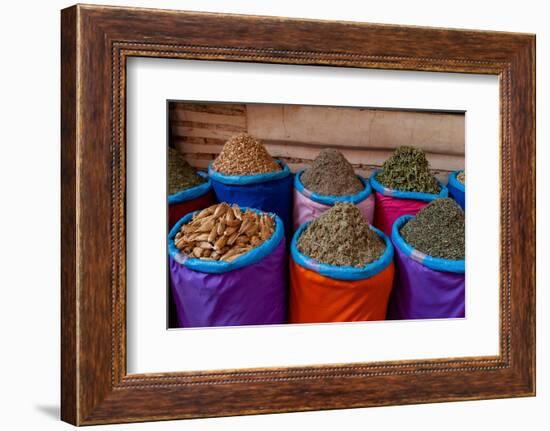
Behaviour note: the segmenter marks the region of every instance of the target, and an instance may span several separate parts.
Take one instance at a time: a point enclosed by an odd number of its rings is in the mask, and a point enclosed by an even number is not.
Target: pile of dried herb
[[[371,229],[369,224],[355,205],[350,203],[338,203],[313,221],[304,231],[298,241],[297,245],[300,252],[322,263],[338,266],[347,266],[362,267],[379,258],[385,252],[385,242]]]
[[[414,248],[430,256],[440,258],[455,260],[463,260],[465,257],[465,222],[464,213],[460,206],[451,198],[440,198],[433,201],[418,213],[416,217],[411,219],[401,228],[400,233],[404,240]]]
[[[245,133],[241,133],[230,138],[224,145],[221,152],[215,160],[212,166],[215,171],[229,175],[249,175],[273,172],[282,170],[280,166],[270,155],[262,143],[257,139],[252,136]]]
[[[429,170],[429,164],[422,149],[407,146],[403,146],[396,149],[392,156],[383,163],[382,170],[377,176],[377,180],[383,185],[388,188],[402,191],[430,193],[439,193],[440,187],[436,179]]]
[[[465,171],[461,171],[457,176],[457,180],[462,184],[465,184]]]
[[[168,194],[173,194],[189,188],[194,187],[207,181],[203,177],[199,176],[194,168],[190,166],[181,153],[175,149],[169,147],[168,158]]]
[[[365,188],[355,173],[353,167],[342,154],[342,153],[334,149],[323,149],[315,159],[310,167],[303,172],[301,176],[302,183],[306,189],[322,195],[329,195],[336,196],[349,195],[358,193]]]

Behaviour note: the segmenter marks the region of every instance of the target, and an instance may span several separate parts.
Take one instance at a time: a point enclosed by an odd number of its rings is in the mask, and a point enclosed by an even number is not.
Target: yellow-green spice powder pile
[[[186,161],[181,153],[175,149],[169,147],[168,156],[168,194],[174,194],[192,187],[194,187],[205,182],[206,180],[197,174],[196,170]]]
[[[463,260],[465,257],[465,220],[464,213],[460,206],[451,198],[440,198],[433,201],[418,213],[417,216],[411,219],[401,228],[400,233],[403,238],[409,245],[423,253],[433,257],[455,260]]]
[[[362,267],[379,258],[385,252],[385,243],[371,228],[368,222],[362,215],[360,211],[353,203],[337,203],[329,210],[325,212],[308,226],[301,235],[297,243],[298,251],[322,263],[338,266],[345,266]]]

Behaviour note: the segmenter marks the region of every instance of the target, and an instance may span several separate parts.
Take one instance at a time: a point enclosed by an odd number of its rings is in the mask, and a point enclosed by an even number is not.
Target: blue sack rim
[[[266,213],[270,216],[274,216],[275,224],[275,230],[271,237],[259,246],[251,250],[242,256],[230,262],[220,261],[208,261],[188,256],[176,248],[174,239],[181,226],[191,220],[194,215],[203,210],[199,210],[187,214],[176,223],[168,234],[168,249],[170,258],[181,265],[189,269],[199,272],[214,274],[221,274],[255,264],[273,252],[284,238],[284,232],[282,220],[275,213]],[[249,209],[262,215],[267,212],[252,208],[240,207],[243,212]]]
[[[462,172],[464,170],[458,170],[449,174],[448,179],[449,185],[462,192],[463,193],[465,193],[465,185],[458,180],[457,178],[458,174]]]
[[[333,279],[351,281],[367,279],[379,273],[388,267],[393,261],[394,250],[391,241],[384,233],[373,226],[369,226],[379,237],[383,239],[386,246],[384,253],[377,259],[361,268],[350,266],[337,266],[322,263],[301,253],[298,249],[297,245],[298,239],[311,222],[309,221],[300,226],[293,236],[291,244],[291,255],[294,262],[302,267]]]
[[[207,181],[201,184],[179,192],[172,194],[168,196],[168,204],[175,204],[185,202],[199,197],[205,194],[212,188],[212,184],[210,179],[206,173],[198,170],[197,174],[203,178],[205,178]]]
[[[304,196],[315,202],[326,205],[332,206],[338,202],[348,202],[356,204],[361,202],[368,198],[372,193],[372,189],[368,181],[360,175],[357,176],[365,188],[356,194],[339,196],[331,195],[323,195],[306,189],[301,181],[301,176],[305,170],[302,170],[297,172],[294,178],[294,185],[296,190]]]
[[[415,216],[405,215],[398,218],[394,223],[392,227],[392,240],[396,248],[403,252],[408,257],[426,267],[436,271],[465,274],[465,260],[455,260],[433,257],[426,254],[414,248],[406,242],[400,234],[401,227],[408,221]]]
[[[382,185],[376,178],[376,177],[380,171],[375,171],[370,178],[370,182],[373,189],[381,194],[385,196],[389,196],[402,199],[408,199],[429,202],[435,199],[448,197],[448,190],[446,186],[438,180],[437,181],[440,187],[440,191],[438,194],[432,193],[413,192],[403,191],[388,188]]]
[[[244,185],[257,184],[284,178],[290,175],[290,171],[286,163],[280,160],[276,160],[283,170],[279,171],[250,175],[228,175],[217,172],[212,168],[213,162],[210,163],[208,169],[209,177],[213,180],[223,184],[232,185]]]

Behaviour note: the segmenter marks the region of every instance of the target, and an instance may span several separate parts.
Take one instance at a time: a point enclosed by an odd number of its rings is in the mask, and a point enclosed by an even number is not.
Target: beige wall
[[[274,157],[284,159],[293,171],[306,167],[322,148],[329,147],[338,148],[354,166],[357,172],[367,175],[389,157],[394,149],[401,145],[412,145],[424,149],[434,173],[443,179],[449,171],[464,168],[464,114],[380,110],[361,108],[343,108],[285,105],[172,103],[170,107],[171,141],[195,167],[204,168],[213,160],[229,137],[240,132],[247,132],[261,139]]]

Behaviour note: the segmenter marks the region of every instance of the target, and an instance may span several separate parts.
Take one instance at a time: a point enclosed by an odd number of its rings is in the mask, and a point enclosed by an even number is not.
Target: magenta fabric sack
[[[171,230],[168,237],[169,252],[170,286],[176,310],[178,326],[186,328],[198,327],[280,324],[286,322],[287,283],[287,266],[288,262],[283,225],[279,217],[275,215],[276,227],[271,238],[258,247],[231,262],[209,261],[189,257],[175,248],[174,239],[181,226],[192,218],[193,213],[185,216]]]
[[[335,196],[321,195],[306,189],[301,181],[302,170],[294,176],[294,195],[293,218],[293,226],[295,231],[303,224],[316,218],[329,209],[337,202],[350,202],[355,204],[370,224],[373,224],[375,205],[375,201],[373,192],[369,182],[359,175],[358,177],[365,188],[360,192],[353,195]]]
[[[376,178],[378,172],[374,172],[370,178],[370,184],[374,190],[375,204],[374,225],[388,236],[392,236],[392,227],[395,221],[400,217],[404,215],[410,215],[414,216],[430,202],[437,198],[448,197],[448,191],[446,186],[439,182],[440,188],[439,194],[400,191],[388,188],[379,183]]]
[[[387,319],[393,320],[412,319],[448,318],[463,318],[465,314],[465,260],[451,260],[431,257],[411,247],[403,238],[398,231],[413,216],[402,216],[394,224],[392,231],[392,240],[395,250],[395,273],[394,284],[388,307]]]

